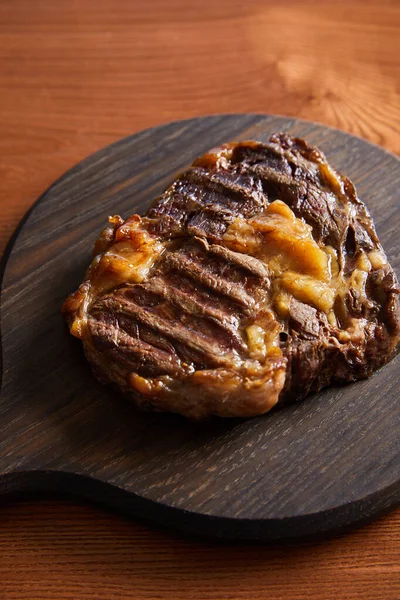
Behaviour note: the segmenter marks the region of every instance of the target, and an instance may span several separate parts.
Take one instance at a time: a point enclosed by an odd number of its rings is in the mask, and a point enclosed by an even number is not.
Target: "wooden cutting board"
[[[230,115],[193,119],[160,126],[121,140],[81,162],[47,190],[24,219],[10,243],[5,259],[1,296],[1,324],[3,355],[3,377],[0,401],[0,493],[32,491],[66,492],[80,495],[130,515],[190,533],[237,539],[283,540],[332,533],[363,522],[400,504],[400,465],[399,356],[366,381],[318,393],[299,404],[253,419],[214,420],[196,425],[176,415],[140,414],[125,400],[96,383],[84,359],[80,343],[69,335],[59,312],[63,299],[78,285],[90,261],[92,246],[108,215],[141,212],[197,155],[222,142],[250,139],[267,140],[273,131],[287,131],[323,148],[331,164],[351,177],[374,218],[379,236],[396,271],[400,273],[399,215],[400,161],[383,149],[337,130],[295,119],[255,115]]]

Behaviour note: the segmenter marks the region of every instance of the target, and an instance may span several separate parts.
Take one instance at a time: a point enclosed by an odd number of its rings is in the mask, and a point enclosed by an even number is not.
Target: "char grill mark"
[[[238,174],[227,172],[214,173],[198,168],[188,169],[181,179],[183,188],[188,197],[199,199],[203,205],[220,206],[226,210],[232,212],[235,216],[240,214],[245,217],[250,217],[259,212],[266,206],[266,201],[261,188],[256,179],[248,174]]]
[[[130,370],[137,370],[142,376],[157,376],[165,374],[175,376],[181,371],[180,362],[172,345],[167,348],[164,342],[164,348],[160,348],[160,338],[156,345],[154,338],[147,341],[139,336],[139,329],[136,325],[136,332],[132,330],[132,324],[127,325],[128,319],[121,315],[110,317],[110,313],[105,309],[101,310],[93,310],[89,318],[89,328],[94,348],[103,355],[107,355],[109,360],[118,364],[120,368],[126,368]]]
[[[225,297],[240,306],[242,310],[246,313],[250,312],[255,305],[255,301],[253,297],[246,292],[241,283],[227,280],[224,276],[226,271],[229,267],[226,266],[222,272],[212,272],[209,265],[200,264],[197,260],[198,256],[194,256],[190,254],[178,253],[172,253],[166,257],[166,263],[168,267],[198,282],[204,286]]]
[[[217,238],[223,234],[228,224],[239,215],[247,217],[254,215],[266,206],[267,200],[259,182],[251,174],[226,172],[222,173],[215,172],[209,172],[204,169],[193,167],[183,174],[170,191],[159,199],[148,212],[149,218],[160,218],[163,214],[167,216],[178,224],[181,229],[187,229],[189,233]]]
[[[231,263],[237,268],[244,270],[263,281],[265,286],[267,287],[269,274],[267,267],[259,260],[251,256],[230,250],[229,249],[219,245],[212,245],[207,248],[213,254],[215,254],[224,258]]]
[[[154,278],[149,281],[149,288],[152,293],[156,293],[164,302],[169,303],[178,310],[180,315],[185,315],[185,319],[188,323],[192,319],[193,324],[190,328],[198,327],[207,329],[207,321],[211,323],[214,336],[219,328],[220,334],[227,339],[227,344],[232,346],[236,350],[246,351],[246,345],[237,331],[237,319],[219,309],[216,304],[206,303],[201,297],[196,287],[190,295],[177,286],[172,288],[168,278]],[[206,321],[205,328],[201,322],[202,319]]]
[[[232,223],[235,218],[234,213],[223,208],[210,206],[198,211],[188,218],[186,224],[186,232],[190,235],[196,237],[202,237],[212,241],[218,242],[224,234],[230,223]]]
[[[142,304],[144,298],[143,294],[136,294],[137,287],[121,288],[117,294],[103,298],[100,302],[101,310],[116,317],[117,321],[120,315],[126,319],[133,320],[145,326],[173,343],[175,347],[186,348],[203,358],[200,362],[204,363],[203,357],[207,356],[207,360],[210,365],[223,365],[232,360],[232,350],[230,343],[219,326],[215,326],[212,322],[202,319],[197,322],[193,321],[187,313],[180,313],[168,302],[155,303],[151,306]],[[98,308],[95,304],[94,311]]]
[[[275,171],[284,175],[292,175],[292,170],[288,161],[285,157],[282,149],[275,145],[269,144],[256,143],[253,145],[241,144],[237,145],[232,154],[232,164],[241,172],[243,172],[243,167],[248,168],[246,167],[259,164],[263,164],[267,168],[274,172]]]

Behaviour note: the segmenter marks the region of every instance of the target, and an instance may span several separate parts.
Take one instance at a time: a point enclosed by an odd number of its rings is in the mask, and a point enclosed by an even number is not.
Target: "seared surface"
[[[87,356],[98,379],[115,385],[143,408],[175,411],[197,419],[214,413],[223,416],[249,416],[264,413],[278,402],[296,400],[333,382],[346,382],[366,377],[391,357],[399,335],[398,285],[377,238],[372,221],[349,180],[331,169],[322,153],[298,139],[276,133],[267,144],[252,142],[229,144],[198,158],[155,202],[143,218],[135,215],[124,222],[115,216],[95,246],[95,258],[80,289],[66,300],[63,309],[74,335],[82,338]]]

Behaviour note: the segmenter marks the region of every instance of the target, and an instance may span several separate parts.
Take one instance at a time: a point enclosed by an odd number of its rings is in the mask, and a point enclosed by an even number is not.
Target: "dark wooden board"
[[[135,516],[188,532],[223,538],[281,540],[328,534],[363,522],[400,504],[400,463],[399,356],[369,380],[319,393],[298,404],[251,420],[215,420],[201,424],[192,423],[177,415],[140,414],[126,401],[99,385],[92,377],[78,341],[69,336],[59,311],[65,296],[78,285],[90,260],[93,243],[109,214],[141,212],[185,166],[207,149],[225,141],[249,139],[266,140],[273,131],[285,130],[320,146],[334,166],[351,177],[372,213],[383,244],[395,269],[400,272],[399,229],[400,160],[382,149],[337,130],[299,120],[258,115],[230,115],[187,120],[158,127],[130,136],[84,160],[55,183],[40,199],[25,218],[9,246],[5,261],[1,297],[1,323],[3,358],[3,377],[0,401],[0,493],[49,490],[74,493]]]

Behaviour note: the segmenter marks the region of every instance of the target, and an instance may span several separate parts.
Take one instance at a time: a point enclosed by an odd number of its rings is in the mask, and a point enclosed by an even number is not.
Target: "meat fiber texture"
[[[64,302],[63,310],[72,334],[81,339],[95,376],[103,383],[113,385],[142,409],[177,412],[197,420],[214,414],[224,417],[247,417],[265,413],[278,403],[294,402],[331,384],[349,382],[368,377],[394,354],[399,334],[399,286],[374,229],[373,221],[349,179],[337,173],[318,149],[285,134],[273,134],[267,144],[251,141],[226,144],[207,153],[181,174],[143,216],[134,215],[125,220],[114,215],[96,243],[93,260],[79,289]]]

